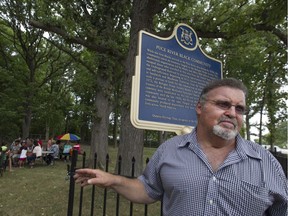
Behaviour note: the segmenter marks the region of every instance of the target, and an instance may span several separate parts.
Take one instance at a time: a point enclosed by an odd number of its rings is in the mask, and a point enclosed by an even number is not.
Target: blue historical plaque
[[[194,30],[189,26],[185,24],[178,24],[174,29],[173,34],[168,38],[161,38],[141,30],[139,34],[138,53],[136,60],[135,75],[132,81],[131,116],[131,121],[134,126],[138,128],[179,132],[185,127],[193,128],[197,122],[195,107],[202,89],[206,84],[212,80],[222,78],[222,66],[221,62],[205,54],[199,46],[197,36]]]

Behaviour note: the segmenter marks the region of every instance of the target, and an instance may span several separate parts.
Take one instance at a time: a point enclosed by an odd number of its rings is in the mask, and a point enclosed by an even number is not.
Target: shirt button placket
[[[205,208],[205,214],[203,215],[214,215],[216,213],[215,209],[216,205],[215,204],[218,192],[218,189],[217,178],[214,176],[213,175],[209,181],[208,187],[206,201],[207,199],[207,204]]]

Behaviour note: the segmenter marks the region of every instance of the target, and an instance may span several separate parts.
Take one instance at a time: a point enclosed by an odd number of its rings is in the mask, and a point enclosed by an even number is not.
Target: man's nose
[[[236,107],[235,106],[231,106],[230,108],[225,111],[225,114],[232,117],[236,117],[237,113],[236,111]]]

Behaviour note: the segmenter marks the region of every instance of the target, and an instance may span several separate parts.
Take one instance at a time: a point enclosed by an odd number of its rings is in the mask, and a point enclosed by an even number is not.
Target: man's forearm
[[[142,182],[140,180],[136,179],[130,179],[125,177],[119,176],[115,176],[115,183],[110,187],[113,189],[118,193],[125,197],[127,199],[133,202],[138,203],[147,204],[155,202],[156,201],[149,197]]]

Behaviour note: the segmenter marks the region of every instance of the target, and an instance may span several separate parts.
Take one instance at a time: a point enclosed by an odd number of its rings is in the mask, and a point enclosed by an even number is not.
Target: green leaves
[[[285,67],[287,60],[286,46],[287,42],[286,24],[287,8],[285,1],[265,0],[252,1],[240,0],[214,0],[208,1],[188,0],[166,1],[143,3],[148,5],[143,10],[135,12],[132,7],[132,1],[85,1],[67,0],[57,1],[53,0],[25,1],[12,0],[0,2],[0,54],[0,85],[1,89],[0,100],[11,118],[22,118],[20,111],[24,111],[24,103],[33,109],[32,128],[40,127],[44,128],[44,121],[63,126],[65,118],[69,112],[79,122],[90,124],[94,103],[99,92],[103,93],[116,110],[123,105],[122,90],[129,88],[123,85],[125,63],[128,50],[130,31],[133,14],[138,12],[137,17],[141,16],[143,22],[137,21],[135,29],[141,28],[144,22],[151,19],[151,14],[157,14],[153,17],[153,25],[150,30],[156,32],[160,35],[170,35],[175,25],[182,21],[193,27],[200,39],[202,48],[209,51],[209,55],[222,60],[224,76],[240,78],[249,88],[250,94],[247,100],[248,106],[252,108],[249,118],[262,109],[267,112],[271,119],[275,116],[274,122],[278,123],[283,115],[283,106],[281,101],[286,95],[279,89],[283,83],[287,83],[287,77]],[[126,97],[125,107],[129,108],[129,102]],[[134,56],[129,56],[132,60],[126,62],[134,62]],[[13,116],[8,110],[15,110]],[[138,32],[132,32],[134,38]],[[18,107],[14,108],[15,103]]]

